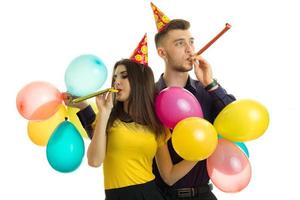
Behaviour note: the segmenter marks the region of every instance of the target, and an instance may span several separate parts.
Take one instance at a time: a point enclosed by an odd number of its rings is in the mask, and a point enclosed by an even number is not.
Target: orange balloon
[[[218,140],[217,132],[211,123],[204,119],[196,117],[191,117],[180,121],[175,127],[172,134],[172,143],[175,150],[180,156],[186,160],[196,161],[203,160],[210,156],[216,148]]]
[[[49,83],[40,81],[32,82],[23,87],[19,92],[17,96],[16,101],[17,108],[20,114],[25,118],[29,120],[44,120],[48,118],[54,114],[58,110],[58,106],[62,103],[62,96],[58,89]]]
[[[58,111],[52,116],[49,119],[41,121],[29,121],[28,124],[27,129],[28,131],[28,135],[31,141],[35,144],[42,146],[46,146],[50,137],[55,129],[60,123],[64,121],[67,116],[67,111],[64,105],[60,105]]]

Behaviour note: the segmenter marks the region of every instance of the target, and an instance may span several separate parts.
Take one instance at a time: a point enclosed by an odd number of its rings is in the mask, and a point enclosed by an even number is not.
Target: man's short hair
[[[172,19],[166,26],[166,27],[155,35],[155,41],[156,47],[158,47],[163,39],[164,39],[168,32],[172,30],[188,30],[190,27],[190,23],[188,21],[181,19]]]

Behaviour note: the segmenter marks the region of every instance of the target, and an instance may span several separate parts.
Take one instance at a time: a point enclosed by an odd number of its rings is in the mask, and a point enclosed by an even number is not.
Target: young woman
[[[154,182],[155,177],[152,172],[152,162],[155,157],[161,176],[167,184],[171,185],[184,176],[193,168],[196,162],[186,161],[184,160],[174,166],[171,160],[166,142],[170,135],[161,124],[155,114],[154,108],[155,88],[154,76],[151,68],[146,65],[140,64],[129,59],[122,59],[114,65],[112,86],[119,91],[113,98],[113,94],[109,93],[96,97],[96,101],[99,112],[97,116],[92,139],[87,152],[88,162],[90,166],[99,167],[103,162],[105,192],[107,200],[143,200],[159,200],[164,198],[157,188]]]

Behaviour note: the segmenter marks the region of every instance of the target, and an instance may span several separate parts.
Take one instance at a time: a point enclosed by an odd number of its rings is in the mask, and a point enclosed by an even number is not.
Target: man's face
[[[167,34],[163,39],[161,42],[161,46],[157,49],[162,48],[159,50],[164,54],[160,54],[166,62],[168,67],[170,67],[174,70],[182,72],[186,72],[192,70],[193,66],[191,58],[194,53],[195,50],[194,45],[194,39],[191,35],[190,31],[188,30],[172,30],[167,33]]]

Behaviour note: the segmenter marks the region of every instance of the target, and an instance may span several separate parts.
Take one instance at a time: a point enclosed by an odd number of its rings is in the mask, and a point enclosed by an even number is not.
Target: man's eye
[[[182,46],[184,43],[181,41],[178,42],[174,45],[178,46]]]

